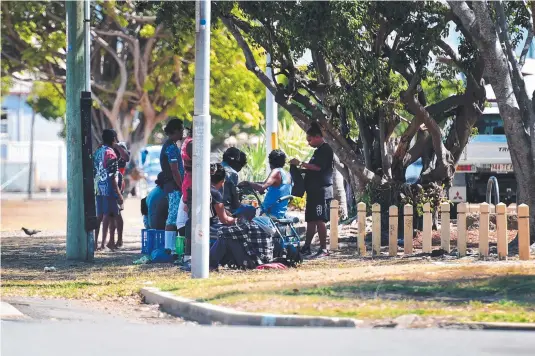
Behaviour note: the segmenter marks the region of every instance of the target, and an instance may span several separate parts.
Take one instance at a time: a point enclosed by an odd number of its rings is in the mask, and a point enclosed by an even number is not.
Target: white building
[[[29,172],[31,125],[33,113],[31,107],[26,103],[32,84],[17,83],[8,95],[2,96],[1,101],[0,140],[0,179],[2,192],[25,192],[28,188]],[[66,190],[66,149],[64,140],[59,135],[64,125],[60,122],[49,121],[35,113],[34,136],[33,181],[33,191],[53,190]]]

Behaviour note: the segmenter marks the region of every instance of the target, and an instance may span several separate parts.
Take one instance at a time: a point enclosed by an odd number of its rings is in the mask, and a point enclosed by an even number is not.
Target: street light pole
[[[32,193],[34,176],[33,175],[33,169],[34,147],[34,137],[35,115],[35,100],[33,100],[34,105],[32,105],[31,131],[30,132],[30,146],[29,151],[30,149],[29,162],[29,167],[28,188],[28,200],[32,200]]]
[[[192,187],[192,207],[191,211],[192,225],[192,278],[208,278],[209,272],[209,221],[210,213],[209,209],[210,193],[210,142],[211,134],[210,109],[210,42],[211,4],[209,0],[196,1],[195,84],[194,95],[193,138],[193,165],[192,176],[194,177]]]
[[[278,133],[277,105],[274,97],[270,90],[266,88],[266,119],[265,117],[266,125],[266,154],[268,157],[271,151],[278,148],[278,144],[277,131]],[[266,64],[266,74],[270,79],[272,76],[271,57],[268,53]],[[266,169],[268,175],[271,170],[269,163],[266,156]]]

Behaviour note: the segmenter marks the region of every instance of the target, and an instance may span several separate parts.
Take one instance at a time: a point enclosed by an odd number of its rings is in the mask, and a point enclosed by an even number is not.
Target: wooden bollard
[[[413,227],[413,206],[407,203],[404,207],[404,254],[413,254],[413,236],[414,232]]]
[[[450,204],[446,202],[441,204],[441,248],[449,253],[450,251]]]
[[[457,205],[457,213],[458,211],[457,220],[457,246],[459,257],[463,257],[466,256],[467,241],[466,240],[466,221],[467,203],[461,203]]]
[[[366,256],[366,246],[365,242],[366,230],[366,204],[362,202],[357,204],[358,218],[358,225],[357,248],[357,253],[361,256]]]
[[[480,215],[479,238],[479,254],[484,257],[488,256],[489,252],[489,205],[486,203],[480,203]]]
[[[330,210],[330,246],[331,250],[338,250],[338,241],[339,233],[338,229],[339,217],[339,202],[336,200],[332,200]]]
[[[389,256],[397,256],[397,250],[398,230],[398,208],[395,206],[391,206],[389,209]]]
[[[504,203],[500,203],[496,205],[496,213],[497,237],[498,257],[501,261],[507,259],[508,253],[507,227],[507,208]]]
[[[430,203],[425,203],[423,209],[424,212],[423,217],[423,224],[422,247],[422,253],[432,253],[432,217]]]
[[[519,256],[520,260],[529,260],[530,256],[530,237],[529,214],[529,206],[525,204],[518,205],[518,226]]]
[[[378,203],[372,205],[372,256],[380,256],[381,240],[381,207]]]

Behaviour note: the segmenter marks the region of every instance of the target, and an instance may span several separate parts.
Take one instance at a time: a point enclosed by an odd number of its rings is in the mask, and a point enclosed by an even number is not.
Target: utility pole
[[[28,200],[32,200],[33,179],[34,181],[33,173],[33,169],[34,147],[34,137],[35,115],[35,103],[36,101],[34,97],[32,108],[31,128],[30,135],[30,146],[29,165],[28,188]]]
[[[211,7],[210,0],[196,0],[196,7],[195,75],[194,100],[193,133],[193,166],[192,207],[191,211],[192,225],[192,278],[208,278],[209,272],[209,231],[210,171],[210,139],[211,133],[210,110],[210,39]]]
[[[278,110],[276,102],[274,97],[270,90],[266,87],[266,115],[265,119],[266,123],[266,154],[268,157],[271,151],[278,148],[278,140],[277,136],[278,128]],[[270,79],[272,76],[271,57],[268,53],[266,64],[266,74]],[[271,171],[267,158],[266,156],[267,174]]]
[[[67,237],[66,246],[67,258],[72,260],[89,261],[93,259],[93,250],[90,246],[90,235],[85,230],[84,207],[82,148],[81,142],[82,136],[80,100],[81,92],[85,90],[86,80],[84,53],[84,3],[80,1],[66,1],[67,27],[67,74],[66,93],[67,105],[66,118],[67,130],[66,134],[67,150]]]

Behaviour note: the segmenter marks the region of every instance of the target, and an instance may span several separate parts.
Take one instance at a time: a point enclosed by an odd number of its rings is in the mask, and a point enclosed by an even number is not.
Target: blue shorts
[[[168,216],[166,221],[166,225],[172,225],[176,226],[176,224],[181,197],[181,192],[177,190],[169,193],[168,194]]]
[[[119,215],[119,209],[118,205],[117,200],[114,196],[108,196],[96,195],[96,210],[97,216],[105,215],[114,217]]]

